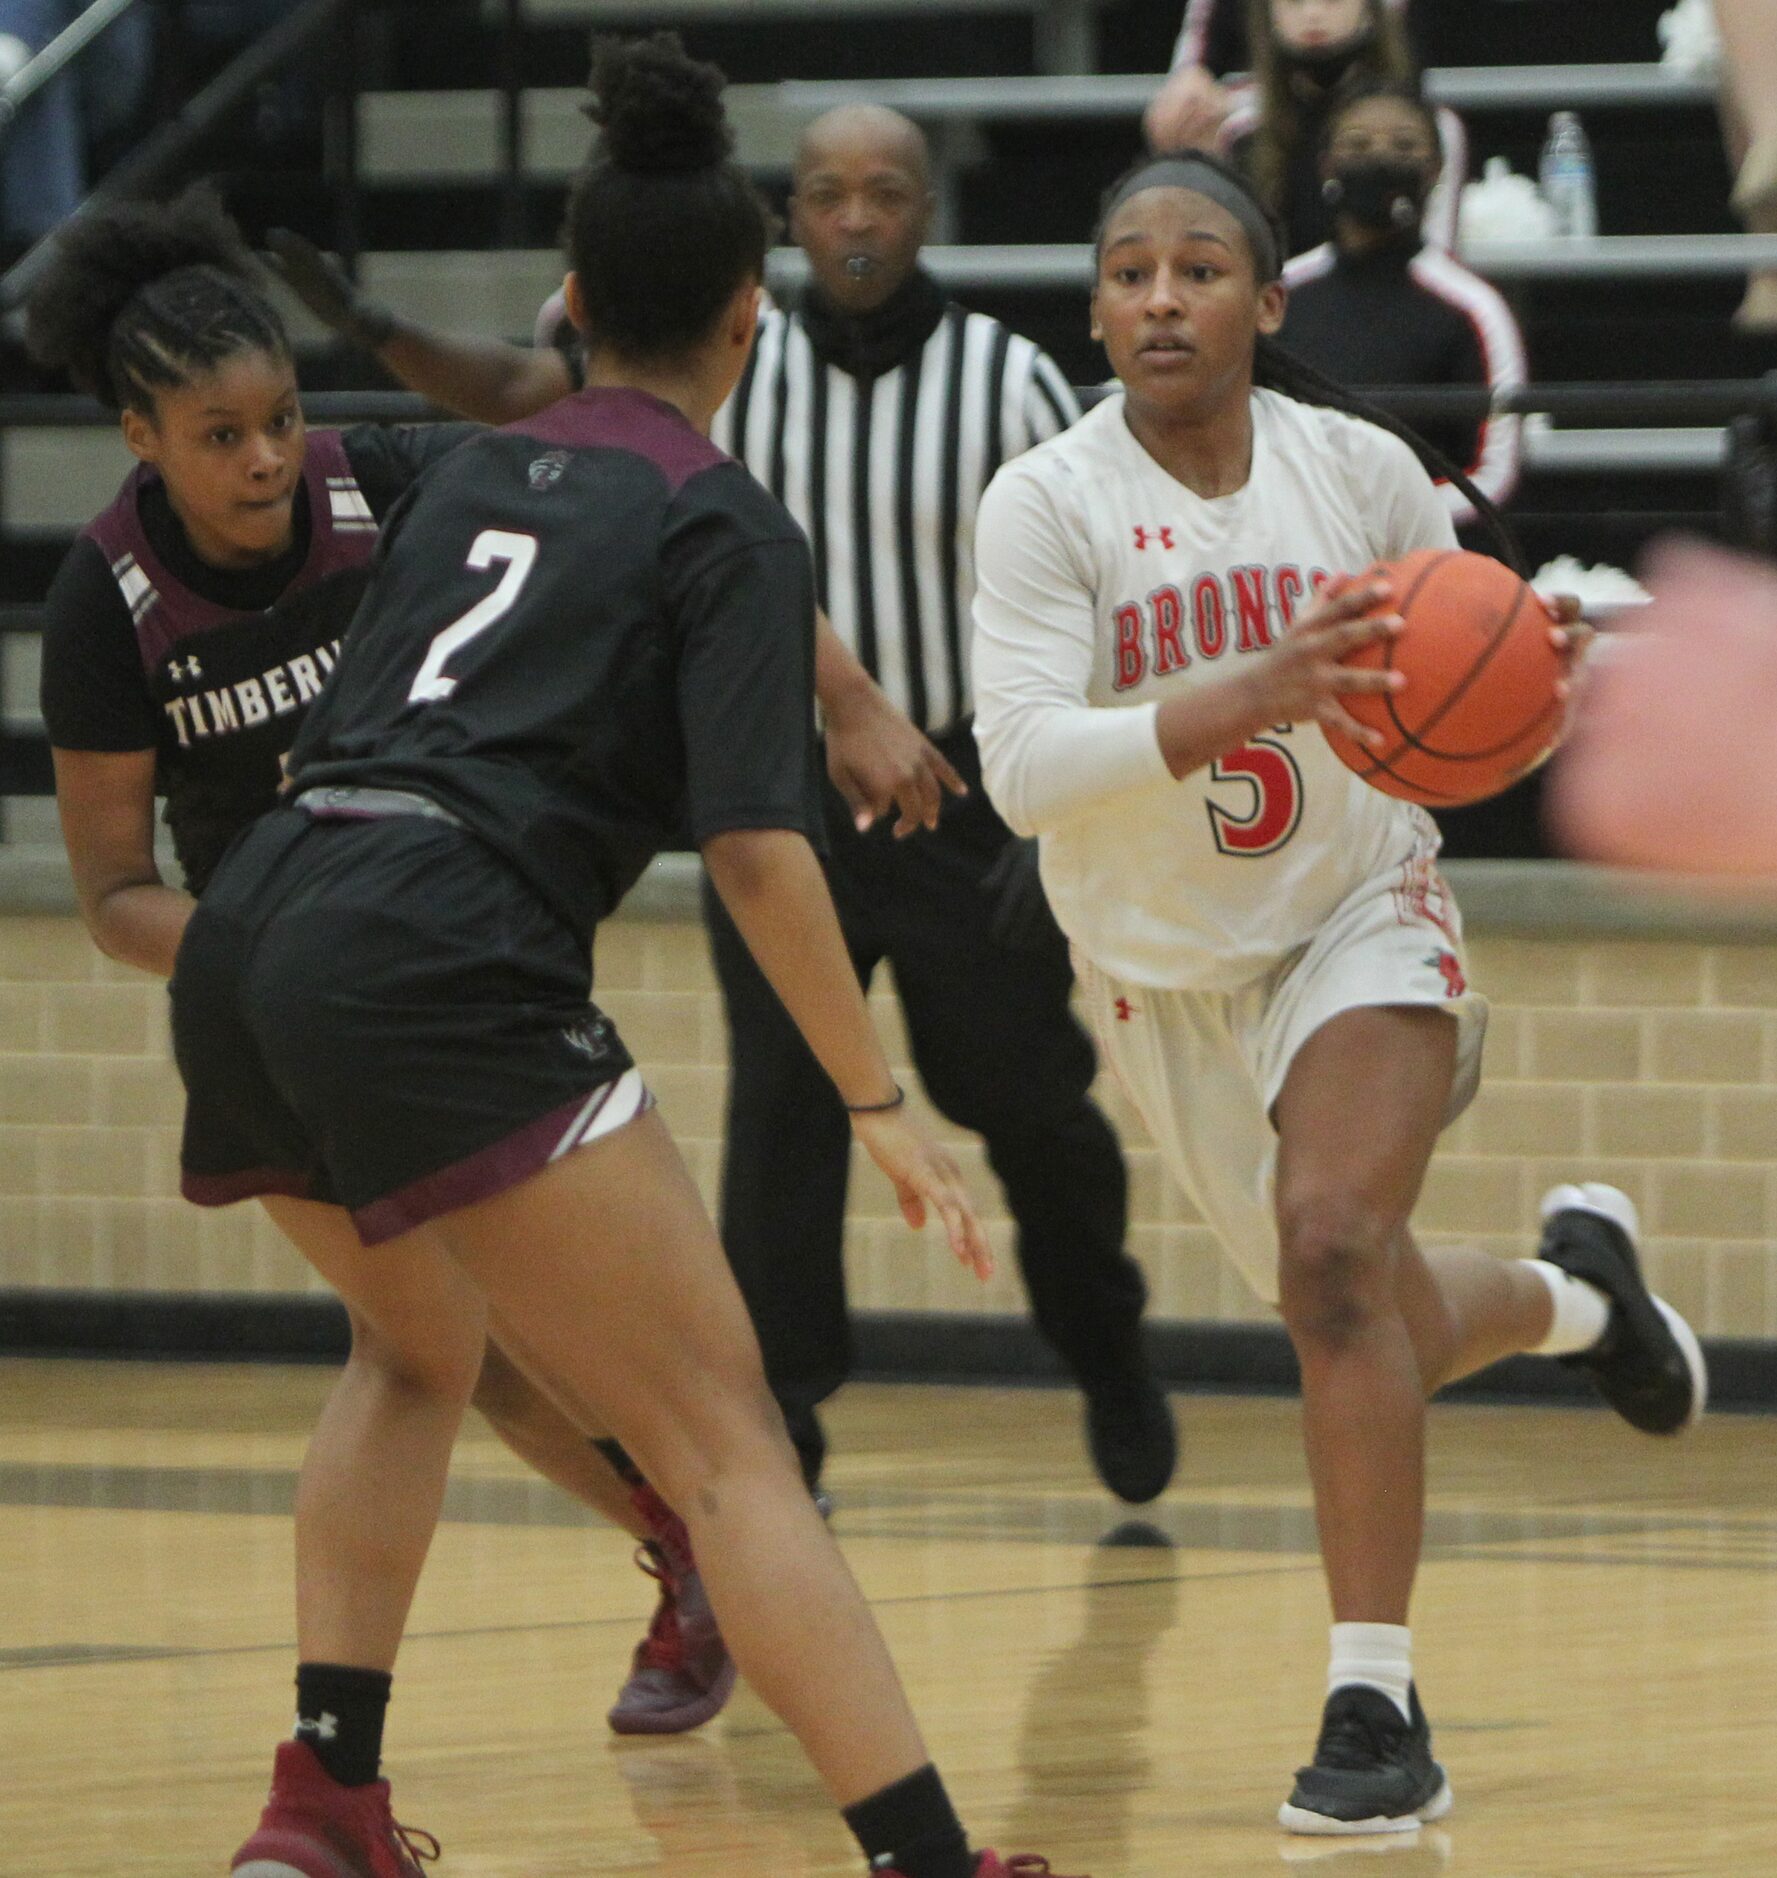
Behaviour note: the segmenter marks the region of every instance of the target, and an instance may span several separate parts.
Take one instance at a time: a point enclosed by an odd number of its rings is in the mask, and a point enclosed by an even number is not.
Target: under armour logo
[[[1136,1008],[1127,997],[1118,997],[1114,1002],[1114,1008],[1116,1017],[1119,1022],[1130,1022],[1136,1013]]]
[[[178,659],[169,660],[168,671],[175,682],[190,682],[202,677],[202,665],[196,656],[191,656],[182,661]]]
[[[1427,964],[1434,965],[1442,975],[1447,996],[1453,998],[1464,995],[1467,989],[1466,978],[1459,960],[1454,954],[1444,951],[1427,960]]]
[[[298,1716],[295,1724],[294,1737],[299,1739],[307,1733],[323,1741],[332,1741],[337,1738],[339,1730],[337,1716],[324,1711],[317,1721]]]
[[[1169,550],[1175,548],[1174,531],[1171,526],[1163,526],[1152,530],[1136,524],[1133,529],[1136,550],[1145,551],[1152,542],[1156,541],[1162,549]]]

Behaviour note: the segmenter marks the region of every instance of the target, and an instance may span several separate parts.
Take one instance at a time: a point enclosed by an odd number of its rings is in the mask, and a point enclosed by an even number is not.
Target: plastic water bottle
[[[1548,136],[1541,153],[1539,176],[1542,193],[1555,212],[1559,234],[1572,238],[1592,237],[1598,233],[1596,186],[1591,147],[1577,113],[1562,110],[1551,117]]]

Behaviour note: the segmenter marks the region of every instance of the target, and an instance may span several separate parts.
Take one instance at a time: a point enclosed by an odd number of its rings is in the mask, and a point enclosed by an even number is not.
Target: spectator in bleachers
[[[1318,170],[1333,230],[1329,241],[1289,262],[1284,276],[1290,295],[1281,337],[1290,350],[1342,386],[1471,384],[1512,391],[1526,383],[1525,347],[1516,320],[1498,291],[1427,240],[1421,223],[1442,163],[1435,111],[1409,82],[1357,80],[1337,97],[1323,132]],[[1521,419],[1505,416],[1452,425],[1422,424],[1417,427],[1496,504],[1507,502],[1519,478]],[[1453,483],[1438,483],[1458,527],[1474,522],[1474,510]]]
[[[1730,153],[1738,169],[1732,204],[1749,233],[1777,234],[1777,7],[1769,0],[1713,0],[1724,51],[1723,115]],[[1777,330],[1777,271],[1753,274],[1735,324],[1749,330]]]
[[[1332,105],[1344,86],[1366,77],[1413,83],[1418,73],[1401,18],[1382,0],[1249,0],[1248,27],[1253,59],[1252,81],[1235,89],[1234,102],[1219,134],[1219,148],[1249,173],[1269,209],[1283,223],[1287,255],[1305,252],[1332,238],[1332,215],[1323,195],[1320,154]],[[1446,250],[1455,246],[1457,204],[1467,167],[1467,144],[1460,118],[1441,108],[1435,118],[1441,151],[1440,179],[1425,210],[1428,240]]]
[[[1248,69],[1250,58],[1246,21],[1247,0],[1188,0],[1165,83],[1148,108],[1145,120],[1148,139],[1156,151],[1168,152],[1191,148],[1215,148],[1222,125],[1238,96],[1222,80]],[[1404,16],[1410,12],[1411,0],[1389,0],[1389,5]]]
[[[113,136],[129,126],[145,102],[153,65],[154,35],[151,10],[140,3],[123,14],[73,63],[28,100],[0,149],[0,254],[9,255],[41,239],[71,214],[87,194],[89,152],[95,140]],[[85,11],[88,0],[0,0],[0,82],[4,82]]]

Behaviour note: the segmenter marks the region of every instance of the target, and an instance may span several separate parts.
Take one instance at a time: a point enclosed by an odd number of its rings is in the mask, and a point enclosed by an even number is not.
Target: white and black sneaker
[[[1298,1770],[1294,1789],[1279,1813],[1279,1824],[1288,1831],[1319,1836],[1409,1832],[1450,1812],[1454,1799],[1443,1768],[1432,1758],[1430,1728],[1414,1688],[1409,1691],[1411,1719],[1403,1718],[1392,1697],[1366,1684],[1348,1684],[1335,1689],[1327,1699],[1313,1763]]]
[[[1603,1340],[1591,1349],[1557,1359],[1589,1372],[1603,1398],[1634,1428],[1653,1435],[1676,1435],[1693,1425],[1705,1412],[1708,1390],[1707,1368],[1696,1334],[1678,1312],[1648,1289],[1637,1256],[1638,1218],[1634,1203],[1619,1190],[1599,1182],[1554,1187],[1542,1200],[1543,1232],[1537,1256],[1602,1291],[1612,1305]]]

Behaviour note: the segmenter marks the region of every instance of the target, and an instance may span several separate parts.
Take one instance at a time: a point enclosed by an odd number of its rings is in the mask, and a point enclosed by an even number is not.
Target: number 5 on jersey
[[[500,562],[506,567],[496,588],[433,639],[409,691],[409,704],[428,704],[449,698],[458,681],[443,674],[443,667],[457,652],[507,614],[515,604],[536,562],[538,539],[528,534],[488,529],[477,536],[468,554],[467,567],[481,572]]]
[[[1216,783],[1240,783],[1251,791],[1251,809],[1243,816],[1211,799],[1206,805],[1216,846],[1224,854],[1251,859],[1276,852],[1292,837],[1300,821],[1304,788],[1299,768],[1287,748],[1269,737],[1258,737],[1213,762],[1210,773]]]

